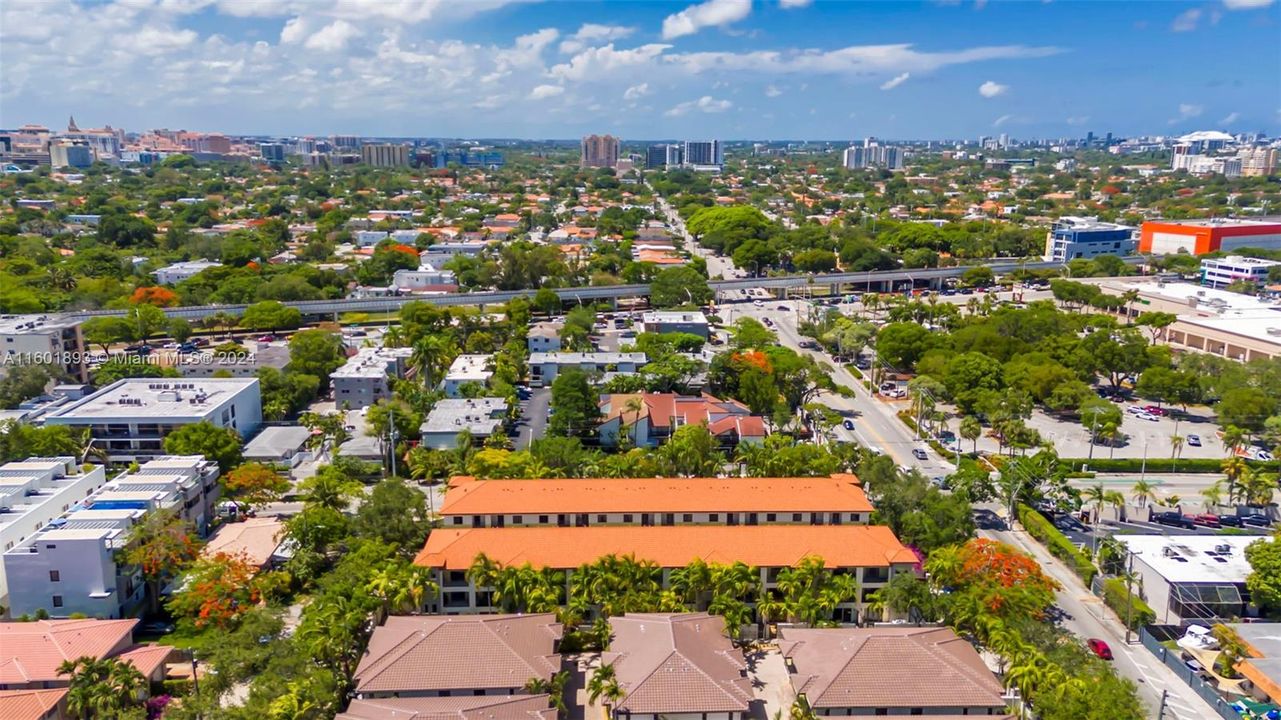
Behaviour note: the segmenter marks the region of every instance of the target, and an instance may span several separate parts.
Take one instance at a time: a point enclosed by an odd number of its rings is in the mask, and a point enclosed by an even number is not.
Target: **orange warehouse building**
[[[1246,247],[1273,249],[1281,249],[1281,220],[1275,219],[1255,220],[1209,219],[1181,221],[1148,221],[1141,226],[1139,248],[1140,253],[1171,254],[1182,252],[1198,255],[1219,251],[1229,251]]]

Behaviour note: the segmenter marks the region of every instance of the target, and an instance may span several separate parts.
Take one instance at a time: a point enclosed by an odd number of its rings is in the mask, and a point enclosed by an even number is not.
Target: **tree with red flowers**
[[[245,463],[223,476],[223,487],[230,499],[235,502],[241,511],[262,507],[275,501],[289,489],[289,482],[273,469],[260,463]]]
[[[178,297],[175,292],[167,288],[159,286],[145,286],[136,288],[130,298],[130,302],[135,305],[146,304],[158,307],[172,307],[178,305]]]
[[[174,576],[198,556],[199,546],[191,523],[182,518],[173,510],[161,510],[146,514],[141,521],[130,529],[125,548],[120,555],[125,563],[138,566],[141,570],[149,589],[149,600],[154,606],[164,581]]]
[[[190,618],[198,629],[213,627],[224,630],[231,629],[244,613],[256,605],[261,600],[261,594],[254,580],[259,568],[243,553],[233,555],[218,553],[210,557],[203,557],[195,562],[181,578],[180,588],[167,603],[168,610],[176,616]]]

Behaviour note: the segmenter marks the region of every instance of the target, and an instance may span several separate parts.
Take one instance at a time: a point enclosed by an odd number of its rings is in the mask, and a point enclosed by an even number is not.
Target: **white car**
[[[1146,411],[1142,411],[1134,415],[1136,418],[1149,421],[1155,422],[1159,420],[1159,417]]]
[[[753,305],[758,308],[763,307],[763,303],[759,300],[755,300],[754,302],[753,300]]]
[[[1136,406],[1130,406],[1125,408],[1125,412],[1136,415],[1142,414],[1146,412],[1143,407],[1135,405]]]

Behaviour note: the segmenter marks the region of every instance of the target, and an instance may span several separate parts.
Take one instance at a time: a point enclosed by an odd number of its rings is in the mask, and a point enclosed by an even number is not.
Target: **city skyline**
[[[1176,136],[1197,129],[1275,133],[1281,126],[1281,90],[1272,67],[1250,54],[1276,37],[1281,7],[1268,0],[1226,0],[1204,3],[847,3],[710,0],[701,3],[429,2],[179,0],[86,4],[67,1],[4,4],[0,54],[6,82],[0,93],[0,127],[35,122],[58,128],[74,113],[82,126],[173,127],[247,135],[357,134],[374,137],[573,138],[590,132],[632,138],[820,139],[840,142],[870,135],[898,139],[970,138],[1003,133],[1019,138],[1084,136],[1087,131]]]

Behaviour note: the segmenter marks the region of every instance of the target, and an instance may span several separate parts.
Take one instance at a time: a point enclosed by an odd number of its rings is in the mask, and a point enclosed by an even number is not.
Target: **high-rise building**
[[[859,169],[867,167],[866,149],[858,146],[852,146],[843,151],[842,165],[847,169]]]
[[[999,146],[1003,149],[1009,148],[1009,137],[1007,133],[1001,133],[999,136]]]
[[[382,143],[378,144],[366,144],[361,146],[361,152],[362,162],[373,167],[403,167],[409,165],[408,146],[399,144]]]
[[[666,165],[667,150],[668,146],[659,144],[647,146],[646,153],[646,168],[660,168]]]
[[[681,167],[684,163],[684,149],[682,145],[676,144],[670,144],[666,146],[666,164],[668,168]]]
[[[82,140],[59,140],[50,144],[50,163],[53,168],[71,167],[76,168],[86,168],[92,165],[94,160],[94,154],[88,143]]]
[[[265,161],[273,163],[284,163],[287,150],[286,145],[279,143],[263,143],[259,145],[259,153]]]
[[[1275,148],[1257,147],[1253,148],[1244,148],[1237,153],[1242,164],[1240,173],[1244,176],[1262,176],[1271,175],[1277,169],[1278,152]]]
[[[684,141],[684,165],[693,167],[710,166],[720,167],[724,165],[723,148],[720,141],[716,140],[708,141]]]
[[[359,136],[345,135],[336,135],[331,138],[332,143],[335,148],[352,149],[358,149],[361,144]]]
[[[1086,136],[1085,143],[1087,148],[1093,146],[1094,142],[1094,131],[1089,131]]]
[[[616,167],[619,156],[619,139],[611,135],[598,135],[592,134],[582,138],[581,145],[581,158],[580,163],[581,167],[612,168]]]

